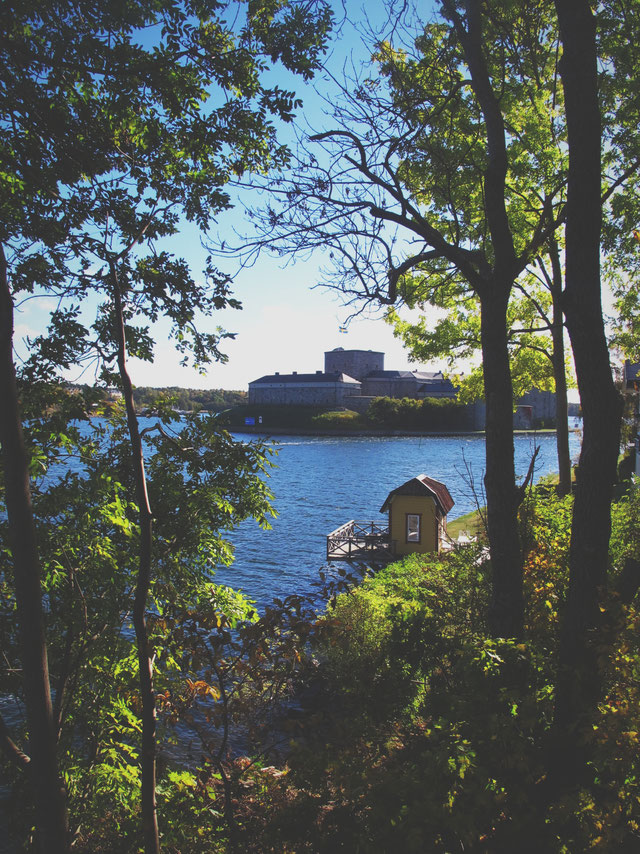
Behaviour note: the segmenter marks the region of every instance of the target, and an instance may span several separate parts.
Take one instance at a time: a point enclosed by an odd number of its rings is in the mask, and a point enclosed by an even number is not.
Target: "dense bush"
[[[444,430],[469,430],[471,421],[467,406],[452,399],[444,398],[426,398],[422,400],[408,398],[398,399],[383,397],[377,397],[370,403],[366,416],[372,426],[380,426],[394,429]]]
[[[319,429],[361,429],[368,426],[360,414],[351,410],[344,410],[340,411],[331,411],[319,414],[312,418],[312,424]]]
[[[482,852],[486,854],[532,852],[637,851],[640,845],[640,788],[638,742],[640,723],[639,608],[612,608],[617,624],[603,631],[599,647],[601,701],[580,734],[589,760],[580,786],[559,798],[552,796],[547,775],[554,707],[559,615],[566,592],[571,499],[532,495],[521,512],[526,544],[527,635],[520,642],[490,639],[483,623],[489,592],[488,569],[477,546],[436,559],[418,555],[389,566],[337,601],[324,618],[331,630],[322,647],[322,702],[316,702],[289,758],[288,773],[264,786],[260,800],[270,815],[255,809],[246,815],[246,850],[304,852]],[[639,497],[633,494],[615,508],[611,556],[615,574],[639,531]]]

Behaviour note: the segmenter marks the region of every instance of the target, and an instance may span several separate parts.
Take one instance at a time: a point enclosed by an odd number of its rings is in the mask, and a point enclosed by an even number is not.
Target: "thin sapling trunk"
[[[138,571],[133,610],[133,619],[137,646],[142,707],[142,749],[141,754],[142,812],[145,854],[158,854],[160,848],[157,818],[156,791],[156,707],[153,680],[153,666],[146,621],[146,610],[151,581],[152,529],[152,515],[147,491],[143,447],[135,409],[132,384],[127,368],[125,326],[121,292],[115,262],[110,262],[110,274],[114,303],[118,366],[126,410],[139,515],[140,541]]]

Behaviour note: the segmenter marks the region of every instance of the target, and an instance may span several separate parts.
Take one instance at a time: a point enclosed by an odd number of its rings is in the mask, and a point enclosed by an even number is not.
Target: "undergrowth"
[[[189,634],[191,615],[179,617],[181,655],[190,650],[194,675],[182,693],[165,692],[163,722],[203,721],[201,761],[189,770],[165,769],[160,781],[163,850],[169,854],[248,852],[391,854],[470,852],[474,854],[633,852],[640,850],[640,787],[638,753],[640,722],[640,608],[608,598],[607,620],[594,640],[602,689],[598,705],[577,724],[587,762],[580,786],[553,797],[548,779],[560,617],[567,586],[571,498],[558,499],[550,490],[528,498],[521,510],[521,533],[525,551],[526,628],[521,641],[490,638],[485,622],[490,596],[490,567],[481,545],[471,545],[442,556],[410,556],[355,584],[343,579],[322,616],[298,596],[275,604],[263,616],[235,629],[218,610]],[[127,804],[111,804],[76,836],[76,851],[132,851],[126,830],[136,819]],[[632,491],[613,507],[612,581],[627,558],[637,556],[640,539],[640,495]],[[250,759],[212,746],[208,732],[222,729],[232,739],[235,725],[263,738]],[[269,715],[271,737],[259,728]],[[279,742],[278,752],[263,745]]]
[[[413,555],[384,569],[339,599],[324,619],[333,627],[321,646],[322,701],[309,710],[298,738],[293,740],[284,775],[271,781],[246,816],[245,848],[252,851],[325,852],[480,852],[487,853],[640,851],[640,786],[638,761],[640,613],[636,606],[610,608],[617,622],[614,631],[605,629],[597,642],[603,690],[597,709],[580,724],[588,771],[580,786],[557,799],[550,794],[547,775],[553,721],[559,615],[566,591],[571,499],[532,495],[522,512],[527,608],[526,636],[521,642],[489,638],[484,621],[489,597],[489,569],[479,548],[470,547],[439,559]],[[615,507],[611,557],[614,578],[625,557],[636,553],[640,514],[638,494],[631,494]]]

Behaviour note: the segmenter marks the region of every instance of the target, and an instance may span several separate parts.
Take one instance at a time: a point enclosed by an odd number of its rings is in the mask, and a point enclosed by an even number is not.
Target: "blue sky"
[[[234,294],[243,304],[243,310],[222,312],[215,322],[237,335],[235,340],[226,342],[225,350],[230,358],[227,364],[212,366],[204,378],[176,366],[177,361],[167,347],[162,349],[154,366],[136,366],[136,381],[144,385],[167,384],[245,389],[249,381],[272,372],[313,371],[323,368],[323,351],[337,347],[380,350],[386,352],[386,367],[403,369],[409,367],[408,356],[379,312],[357,317],[349,324],[347,335],[338,330],[353,310],[342,305],[338,294],[317,286],[321,279],[320,267],[325,259],[318,254],[309,260],[273,258],[262,255],[254,267],[235,273]],[[332,42],[326,63],[332,74],[339,76],[346,62],[367,62],[369,57],[358,31],[364,24],[365,16],[377,15],[380,22],[386,18],[381,0],[364,8],[359,2],[346,2],[345,7],[355,26],[345,18],[339,0],[334,4],[337,19],[342,21]],[[322,97],[330,96],[332,84],[325,74],[319,74],[310,86],[278,73],[278,85],[295,88],[302,98],[304,106],[298,113],[298,125],[316,130],[325,128],[330,120],[323,115],[324,105]],[[233,230],[244,231],[241,208],[220,217],[219,232],[221,239],[228,233],[233,243]],[[194,258],[199,244],[198,235],[185,232],[184,239],[192,245],[180,249]],[[233,262],[224,258],[220,263],[221,268],[233,274]],[[244,204],[256,204],[249,193],[241,198]],[[282,127],[282,139],[288,139],[290,129]]]
[[[180,364],[180,358],[169,339],[167,327],[161,324],[153,331],[157,345],[154,363],[131,362],[130,370],[135,385],[246,389],[249,382],[265,374],[314,371],[323,368],[323,351],[340,346],[351,349],[374,349],[385,353],[385,367],[398,369],[419,368],[434,370],[445,366],[436,362],[425,365],[411,364],[406,353],[379,312],[359,315],[349,323],[347,335],[338,331],[355,308],[342,305],[339,294],[317,286],[321,280],[320,268],[327,261],[319,254],[309,259],[260,257],[252,268],[240,269],[239,262],[229,258],[219,259],[218,266],[235,277],[232,293],[244,304],[241,311],[224,311],[202,323],[208,331],[218,326],[236,334],[235,340],[227,340],[222,348],[229,358],[227,364],[212,364],[204,375]],[[382,0],[363,6],[355,0],[343,0],[351,21],[344,20],[342,0],[334,0],[337,17],[343,20],[332,42],[326,64],[333,75],[340,77],[345,65],[367,62],[369,56],[359,32],[366,24],[366,16],[378,15],[377,25],[386,20]],[[323,97],[331,99],[333,83],[321,72],[310,85],[275,70],[272,77],[282,88],[294,88],[303,100],[303,107],[298,112],[298,126],[316,131],[331,127],[331,119],[323,115]],[[18,352],[22,338],[41,332],[45,315],[53,306],[53,301],[45,299],[26,301],[17,308],[15,336]],[[201,244],[202,237],[193,226],[185,224],[169,248],[190,262],[194,272],[203,269],[206,253]],[[247,231],[243,216],[244,205],[257,205],[262,201],[248,192],[243,195],[234,209],[221,215],[217,224],[219,238],[234,241],[235,232]],[[92,382],[91,372],[74,371],[67,377],[73,381]],[[291,129],[283,125],[280,136],[285,142],[291,139]],[[426,2],[419,11],[426,16],[434,4]]]
[[[361,315],[350,322],[347,335],[338,331],[353,310],[342,305],[337,294],[318,287],[323,260],[320,255],[303,261],[292,258],[271,258],[263,255],[251,269],[240,270],[240,263],[230,258],[217,259],[219,268],[234,276],[233,295],[243,303],[242,311],[225,311],[203,321],[202,328],[208,330],[220,326],[238,336],[233,340],[227,340],[222,348],[229,358],[227,364],[213,364],[203,376],[192,369],[180,366],[181,358],[170,342],[167,325],[160,324],[153,330],[157,346],[153,363],[130,361],[130,371],[135,385],[246,389],[249,381],[272,372],[313,371],[323,368],[323,352],[338,346],[385,351],[387,368],[409,368],[408,356],[380,314]],[[340,77],[346,64],[367,62],[369,54],[358,31],[372,22],[377,27],[388,20],[382,0],[367,4],[354,0],[333,0],[338,25],[325,62],[332,75]],[[318,131],[330,126],[331,119],[324,116],[324,98],[331,97],[333,85],[327,74],[319,73],[310,85],[277,68],[268,75],[281,87],[295,89],[304,102],[298,113],[297,125]],[[46,297],[27,300],[16,307],[15,340],[17,353],[24,352],[24,338],[42,333],[48,312],[55,306],[54,301]],[[178,235],[166,248],[187,259],[196,275],[203,268],[206,255],[197,229],[186,222]],[[235,243],[234,232],[246,231],[243,206],[262,203],[249,192],[244,193],[235,209],[220,215],[217,225],[218,237]],[[94,378],[90,371],[74,370],[66,376],[73,381],[91,383]],[[281,140],[288,143],[292,138],[293,129],[283,124],[280,129]],[[86,319],[91,322],[94,305],[87,308]],[[424,15],[432,5],[430,1],[419,10]]]

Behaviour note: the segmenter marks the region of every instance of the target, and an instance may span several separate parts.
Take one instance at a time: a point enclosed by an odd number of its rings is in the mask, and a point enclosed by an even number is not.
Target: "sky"
[[[228,363],[211,366],[204,377],[178,366],[178,360],[166,346],[161,349],[153,366],[134,365],[136,382],[141,385],[172,385],[245,389],[250,381],[269,373],[314,372],[324,367],[324,352],[339,346],[349,349],[371,349],[385,352],[385,367],[395,369],[417,369],[418,365],[410,365],[407,354],[380,312],[358,316],[349,323],[346,335],[339,331],[354,310],[342,304],[338,294],[318,286],[321,279],[320,267],[327,261],[318,253],[310,259],[260,257],[254,267],[237,272],[229,259],[218,260],[220,267],[234,276],[233,293],[243,304],[242,311],[224,311],[212,322],[237,335],[235,339],[226,341],[223,349],[229,358]],[[331,81],[322,73],[309,85],[280,73],[276,76],[279,85],[295,88],[304,102],[298,114],[298,125],[322,129],[331,121],[323,115],[324,100],[332,91]],[[349,20],[345,20],[341,2],[335,2],[335,9],[338,28],[325,61],[332,74],[340,75],[345,63],[369,59],[357,29]],[[221,216],[218,225],[220,237],[245,229],[240,206],[234,211]],[[381,13],[383,3],[368,4],[365,13],[360,3],[346,0],[348,16],[361,27],[366,15]],[[196,258],[199,236],[186,230],[181,250]],[[264,199],[252,199],[250,192],[241,199],[247,205],[264,203]],[[282,136],[286,141],[288,128],[282,127]],[[439,365],[424,366],[438,369]]]
[[[261,255],[253,267],[241,270],[239,261],[229,258],[217,259],[218,267],[234,277],[233,294],[244,305],[241,311],[225,310],[201,323],[203,331],[212,331],[219,326],[237,337],[223,342],[221,349],[229,357],[226,363],[214,363],[202,374],[180,364],[181,360],[170,339],[168,326],[161,323],[152,330],[157,346],[153,363],[130,360],[129,369],[136,386],[240,389],[246,390],[250,381],[271,373],[313,372],[324,368],[324,352],[335,348],[375,350],[384,352],[386,369],[445,370],[444,362],[413,364],[379,311],[360,314],[349,321],[347,334],[339,332],[355,309],[343,305],[338,294],[321,286],[321,268],[329,261],[319,253],[305,260]],[[357,0],[333,0],[339,25],[325,62],[331,74],[340,77],[344,66],[366,62],[369,56],[360,34],[368,16],[377,15],[376,27],[386,20],[382,0],[364,6]],[[324,115],[326,98],[331,99],[333,83],[322,71],[310,85],[281,71],[273,71],[272,77],[282,88],[294,88],[304,103],[298,114],[298,126],[316,131],[330,127],[331,120]],[[45,315],[53,306],[52,300],[46,299],[29,299],[17,307],[15,337],[18,353],[26,348],[19,342],[42,331]],[[168,248],[189,261],[194,272],[203,269],[206,253],[202,245],[203,236],[191,225],[185,223]],[[216,226],[218,239],[228,238],[234,243],[236,234],[247,230],[244,214],[245,206],[261,205],[265,199],[244,192],[234,209],[220,215]],[[66,375],[71,381],[92,383],[94,377],[90,370],[76,370]],[[419,7],[423,16],[428,16],[434,4],[428,0]],[[292,139],[292,130],[282,125],[281,139],[286,142]],[[469,364],[456,365],[458,371],[468,370]]]
[[[191,370],[178,367],[178,359],[167,345],[159,349],[154,365],[137,364],[133,368],[136,383],[140,385],[177,385],[191,387],[246,389],[250,381],[270,373],[313,372],[324,368],[324,351],[340,346],[346,349],[371,349],[386,352],[385,367],[403,369],[409,366],[407,354],[382,317],[358,318],[350,323],[346,335],[338,330],[351,310],[342,307],[336,294],[312,286],[317,283],[319,276],[315,261],[295,263],[283,268],[280,260],[263,258],[254,268],[242,272],[234,284],[234,294],[243,304],[242,311],[223,311],[212,322],[237,335],[235,339],[225,341],[222,348],[229,358],[228,363],[209,366],[206,376],[199,376]]]
[[[349,323],[347,335],[339,331],[354,309],[343,306],[337,294],[317,286],[321,279],[320,269],[324,259],[318,254],[310,259],[272,258],[262,255],[253,268],[240,270],[239,262],[229,258],[217,259],[218,267],[234,277],[233,296],[242,302],[242,311],[227,310],[203,321],[202,330],[211,331],[219,326],[236,335],[235,340],[226,340],[221,350],[229,356],[226,364],[211,364],[204,375],[180,365],[181,357],[172,346],[167,325],[160,324],[152,330],[157,344],[153,364],[131,359],[129,368],[134,384],[139,386],[246,389],[250,381],[268,373],[313,372],[324,367],[324,351],[340,346],[346,349],[373,349],[386,353],[385,367],[393,369],[419,368],[416,364],[410,365],[407,354],[379,313],[358,316]],[[357,0],[333,0],[338,26],[325,62],[332,75],[340,76],[345,63],[366,61],[369,55],[358,32],[366,23],[367,16],[379,15],[378,23],[384,20],[382,0],[365,7]],[[303,107],[298,112],[298,124],[318,130],[327,127],[323,97],[331,97],[332,81],[321,72],[310,85],[281,70],[275,70],[271,76],[282,88],[294,88],[303,100]],[[46,297],[27,300],[16,307],[15,340],[18,354],[26,351],[24,340],[41,332],[54,302]],[[206,253],[202,246],[202,237],[193,226],[185,222],[178,235],[167,248],[189,261],[194,272],[203,270]],[[222,238],[247,230],[243,215],[244,206],[265,202],[244,193],[234,210],[221,214],[217,223],[217,237]],[[65,377],[75,382],[93,382],[94,376],[89,370],[73,370]],[[292,129],[282,125],[279,133],[283,142],[291,139]],[[422,368],[436,370],[442,365],[432,364]],[[425,13],[432,6],[430,1],[420,10]]]

